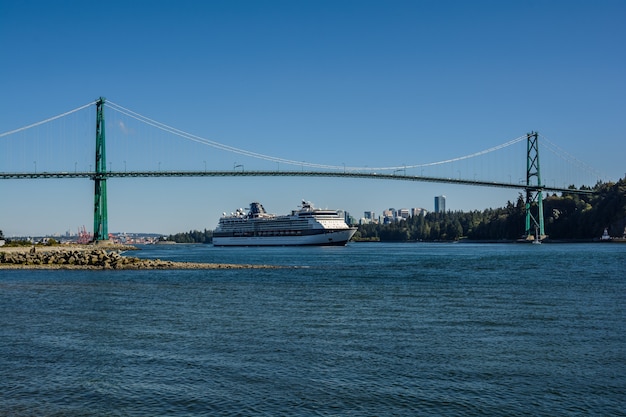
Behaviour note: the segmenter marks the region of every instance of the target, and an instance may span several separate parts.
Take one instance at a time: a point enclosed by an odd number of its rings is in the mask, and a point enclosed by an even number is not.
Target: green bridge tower
[[[541,181],[539,159],[538,132],[532,132],[527,135],[527,164],[526,189],[526,196],[525,209],[526,213],[525,228],[525,236],[528,241],[534,239],[541,240],[545,238],[543,206],[543,197],[542,193],[543,187]]]
[[[95,166],[95,172],[92,178],[95,184],[94,195],[94,224],[93,241],[97,243],[101,242],[104,243],[109,241],[108,230],[107,203],[107,192],[106,181],[107,177],[106,166],[105,132],[104,113],[104,108],[105,98],[101,97],[96,102],[96,143]]]

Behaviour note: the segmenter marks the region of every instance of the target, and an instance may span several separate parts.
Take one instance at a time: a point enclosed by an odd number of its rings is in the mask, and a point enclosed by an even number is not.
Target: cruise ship
[[[310,202],[303,201],[300,209],[294,210],[288,215],[268,214],[259,202],[252,202],[248,211],[240,209],[229,215],[223,214],[213,234],[213,246],[269,246],[314,245],[318,246],[335,245],[346,245],[358,228],[348,226],[337,210],[316,209]]]

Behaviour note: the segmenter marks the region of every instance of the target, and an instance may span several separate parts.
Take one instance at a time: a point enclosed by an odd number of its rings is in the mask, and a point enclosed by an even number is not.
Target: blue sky
[[[625,176],[626,134],[626,3],[622,1],[570,1],[218,1],[0,2],[0,134],[57,115],[101,97],[179,129],[232,146],[290,160],[349,166],[395,166],[439,161],[483,150],[536,130],[576,158],[599,170],[607,181]],[[420,183],[327,179],[169,179],[109,180],[109,231],[174,233],[194,229],[215,228],[220,214],[259,199],[270,212],[284,213],[296,207],[303,198],[323,207],[346,209],[359,218],[365,209],[379,213],[390,207],[422,207],[433,210],[433,196],[445,193],[449,210],[468,210],[502,206],[518,197],[518,191]],[[92,229],[93,184],[87,180],[1,180],[0,228],[8,235],[62,233],[84,225]],[[237,163],[271,169],[261,163],[212,150],[209,163],[219,169]],[[208,158],[190,156],[193,170]],[[121,170],[121,157],[108,159]],[[524,153],[514,163],[525,164]],[[173,144],[165,152],[178,152]]]

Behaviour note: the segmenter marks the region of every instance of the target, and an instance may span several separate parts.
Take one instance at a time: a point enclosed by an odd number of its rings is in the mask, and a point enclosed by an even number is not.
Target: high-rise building
[[[441,196],[436,196],[434,199],[434,209],[435,213],[445,213],[446,209],[445,205],[446,201],[446,197],[443,195],[439,195]]]
[[[357,224],[357,223],[356,219],[352,216],[351,216],[349,212],[345,211],[343,211],[344,220],[348,225],[352,225]],[[339,214],[341,215],[342,210],[339,210]]]
[[[423,213],[424,215],[428,212],[425,209],[421,208],[412,208],[411,211],[411,217],[416,217]]]
[[[397,217],[405,219],[407,219],[410,217],[410,213],[409,209],[403,208],[402,208],[397,211]]]

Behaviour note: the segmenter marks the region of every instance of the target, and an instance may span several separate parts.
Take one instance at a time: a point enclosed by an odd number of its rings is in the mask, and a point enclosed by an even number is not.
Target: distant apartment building
[[[410,213],[409,209],[404,208],[397,210],[396,216],[399,218],[407,219],[410,218]]]
[[[425,215],[427,214],[427,210],[426,210],[422,208],[412,208],[411,211],[411,215],[412,217],[416,217],[423,213]]]
[[[378,220],[375,216],[375,212],[371,211],[364,211],[364,217],[360,219],[360,224],[369,224],[373,223],[377,224],[379,222]]]
[[[434,209],[435,213],[445,213],[446,209],[446,197],[443,195],[439,195],[441,196],[436,196],[434,199]]]
[[[383,224],[389,224],[393,222],[395,217],[395,209],[392,208],[388,210],[383,210],[382,216],[383,220]]]
[[[357,224],[357,220],[352,216],[351,216],[349,212],[345,211],[343,211],[343,214],[344,220],[348,225],[352,225]],[[339,214],[341,215],[342,210],[339,210]]]

